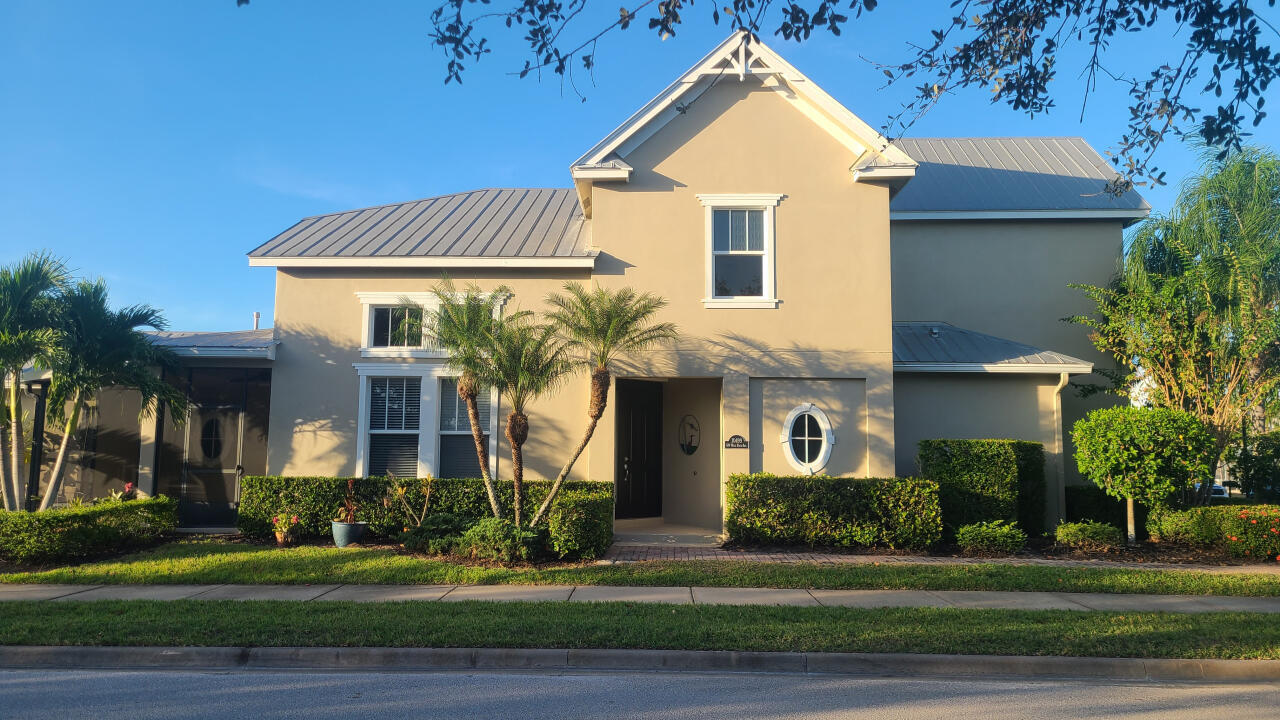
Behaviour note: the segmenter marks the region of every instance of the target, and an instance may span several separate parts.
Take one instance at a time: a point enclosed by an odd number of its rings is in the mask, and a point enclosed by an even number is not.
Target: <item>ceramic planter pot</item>
[[[275,531],[275,536],[278,546],[285,547],[295,544],[297,540],[297,533],[293,530],[289,530],[287,531]]]
[[[362,522],[350,523],[340,522],[336,520],[332,522],[332,533],[334,540],[336,546],[340,548],[359,541],[363,536],[367,527],[367,522]]]

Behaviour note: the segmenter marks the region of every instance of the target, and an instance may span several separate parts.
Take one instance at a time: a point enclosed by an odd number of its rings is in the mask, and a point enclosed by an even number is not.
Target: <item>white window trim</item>
[[[704,207],[704,251],[705,277],[703,306],[709,309],[769,309],[778,307],[775,282],[775,208],[785,196],[781,194],[740,194],[699,194],[695,196]],[[719,209],[762,210],[764,230],[763,275],[763,297],[748,297],[736,298],[716,297],[714,292],[713,213]]]
[[[434,292],[377,292],[358,291],[354,293],[362,304],[361,317],[360,352],[362,358],[391,358],[444,359],[448,357],[447,350],[422,347],[373,347],[373,329],[372,316],[375,308],[400,306],[406,301],[423,308],[425,313],[438,307],[438,300]],[[497,297],[499,301],[495,307],[495,318],[499,315],[510,294],[503,294]]]
[[[368,437],[370,433],[369,400],[371,391],[369,379],[380,377],[420,377],[422,384],[420,403],[418,462],[417,477],[424,477],[428,474],[437,475],[439,451],[439,382],[441,378],[455,376],[456,372],[452,371],[443,363],[352,363],[358,377],[359,397],[356,451],[357,474],[363,477],[368,473]],[[499,396],[494,392],[490,408],[489,437],[489,457],[491,473],[496,476],[498,469],[498,434]]]
[[[831,422],[825,412],[812,403],[806,403],[793,408],[783,422],[780,438],[784,454],[789,464],[798,471],[809,475],[813,475],[824,469],[829,461],[836,439]],[[790,436],[793,423],[802,414],[810,414],[816,419],[824,437],[824,442],[817,459],[810,463],[804,463],[795,455]]]

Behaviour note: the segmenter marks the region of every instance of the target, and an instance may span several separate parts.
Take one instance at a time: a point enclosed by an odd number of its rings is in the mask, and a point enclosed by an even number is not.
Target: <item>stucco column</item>
[[[721,387],[722,396],[721,401],[720,436],[717,440],[716,446],[721,458],[720,502],[722,511],[722,525],[727,506],[725,500],[726,483],[730,475],[751,473],[750,461],[751,453],[749,449],[733,449],[725,448],[725,441],[736,434],[748,439],[749,444],[762,442],[761,438],[751,436],[750,407],[750,378],[746,374],[733,372],[724,374]]]
[[[137,481],[137,489],[139,497],[149,497],[156,494],[156,483],[155,462],[159,423],[163,421],[163,411],[158,410],[155,414],[149,417],[145,417],[140,420],[139,437],[139,451]]]
[[[884,363],[878,364],[875,371],[868,373],[866,384],[867,459],[868,477],[896,477],[894,399],[892,361],[889,357]]]

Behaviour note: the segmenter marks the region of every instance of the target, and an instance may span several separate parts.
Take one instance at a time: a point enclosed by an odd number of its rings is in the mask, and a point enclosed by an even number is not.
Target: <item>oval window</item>
[[[781,439],[788,462],[800,472],[811,475],[815,474],[825,467],[829,459],[834,438],[829,420],[822,410],[810,403],[794,408],[784,421]]]
[[[223,447],[223,442],[221,430],[221,425],[217,417],[206,421],[203,425],[201,431],[201,449],[206,459],[216,459],[221,455]]]

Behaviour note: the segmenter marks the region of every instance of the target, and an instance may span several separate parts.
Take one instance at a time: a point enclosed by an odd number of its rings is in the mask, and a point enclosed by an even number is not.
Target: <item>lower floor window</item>
[[[481,476],[477,452],[467,407],[457,393],[456,378],[442,378],[439,383],[440,401],[438,476],[444,478],[476,478]],[[487,453],[489,441],[488,432],[491,406],[490,391],[486,389],[478,392],[476,399],[480,427],[482,431],[482,444]]]
[[[823,469],[828,462],[835,439],[831,424],[826,414],[812,403],[807,403],[793,409],[784,421],[780,440],[783,444],[784,454],[791,465],[799,471],[809,475],[815,474]]]
[[[421,377],[376,377],[369,380],[369,426],[367,476],[377,476],[416,477],[418,473],[419,433],[421,405]]]
[[[392,434],[380,433],[370,435],[368,476],[386,476],[390,473],[399,478],[412,478],[418,475],[418,452],[419,434]]]

